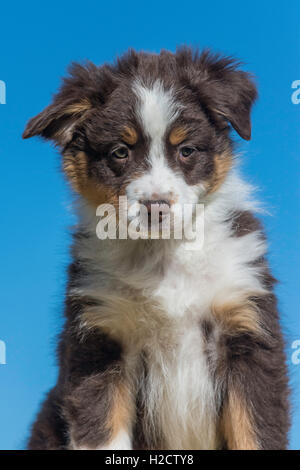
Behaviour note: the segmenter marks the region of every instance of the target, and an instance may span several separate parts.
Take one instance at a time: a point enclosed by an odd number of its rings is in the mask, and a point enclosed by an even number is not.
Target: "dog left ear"
[[[211,87],[215,102],[211,110],[216,115],[225,118],[242,138],[246,140],[251,140],[251,108],[257,96],[256,88],[248,73],[241,71],[231,71],[230,73],[223,77],[223,79],[212,84]]]
[[[208,51],[204,51],[201,55],[197,54],[193,56],[192,51],[182,50],[177,53],[177,58],[189,76],[189,80],[193,90],[197,92],[200,102],[211,116],[213,120],[218,126],[222,128],[229,122],[239,135],[246,140],[250,140],[251,136],[251,120],[250,118],[252,106],[257,97],[257,90],[251,74],[238,69],[239,63],[230,57],[224,57],[212,54]]]
[[[207,105],[213,114],[217,117],[225,118],[242,138],[246,140],[251,140],[251,109],[253,104],[257,97],[257,90],[252,77],[249,73],[237,69],[239,64],[233,59],[212,56],[208,53],[204,53],[202,57],[203,64],[206,68],[207,72],[207,90],[209,97]]]

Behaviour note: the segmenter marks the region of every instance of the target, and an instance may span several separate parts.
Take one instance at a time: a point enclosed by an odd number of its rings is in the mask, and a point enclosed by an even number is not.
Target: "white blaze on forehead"
[[[180,105],[175,103],[173,90],[171,89],[166,90],[161,82],[158,80],[153,83],[152,87],[147,87],[137,81],[134,85],[133,89],[139,100],[139,105],[137,111],[138,116],[142,124],[145,134],[150,137],[152,146],[158,144],[162,145],[162,141],[167,129],[177,117],[179,113]]]
[[[169,166],[165,153],[165,141],[166,132],[178,116],[183,106],[175,100],[174,90],[170,89],[165,89],[161,81],[157,80],[151,86],[147,87],[137,80],[133,86],[133,90],[138,98],[138,104],[136,112],[145,134],[149,138],[150,142],[148,153],[145,157],[149,161],[150,167],[143,175],[130,183],[127,187],[126,193],[130,204],[142,199],[151,199],[154,193],[162,199],[171,199],[180,203],[185,202],[190,202],[194,203],[198,200],[199,188],[189,187],[185,181],[183,175]]]

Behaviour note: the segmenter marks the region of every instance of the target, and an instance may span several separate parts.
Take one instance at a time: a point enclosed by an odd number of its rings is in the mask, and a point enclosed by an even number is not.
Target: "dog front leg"
[[[97,329],[83,331],[76,327],[75,321],[66,325],[66,332],[63,336],[60,348],[60,354],[61,368],[59,382],[61,393],[61,413],[65,419],[69,443],[68,449],[96,450],[101,449],[131,449],[131,443],[132,423],[134,419],[135,408],[133,395],[127,379],[123,352],[120,344]],[[82,334],[73,334],[78,330]]]
[[[224,389],[221,417],[221,427],[225,448],[232,450],[278,450],[287,448],[287,433],[289,426],[288,385],[283,342],[277,322],[276,302],[274,297],[270,295],[262,298],[252,299],[251,307],[255,306],[255,310],[241,305],[230,309],[222,309],[222,323],[223,333],[220,338],[219,372]]]
[[[130,392],[123,379],[120,370],[115,368],[111,368],[102,373],[96,374],[86,378],[68,395],[65,401],[65,409],[68,423],[70,440],[70,449],[77,450],[131,450],[131,439],[133,407]]]

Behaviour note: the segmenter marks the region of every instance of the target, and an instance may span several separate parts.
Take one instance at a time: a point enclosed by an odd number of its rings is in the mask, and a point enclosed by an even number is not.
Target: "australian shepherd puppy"
[[[266,241],[260,224],[254,214],[256,207],[250,188],[236,172],[232,129],[248,141],[251,135],[250,111],[257,94],[251,75],[240,70],[233,59],[183,48],[174,54],[166,51],[156,54],[129,52],[112,65],[73,64],[52,104],[29,122],[23,137],[41,136],[54,141],[61,149],[63,170],[77,196],[78,223],[74,236],[65,305],[65,326],[60,338],[58,351],[60,372],[57,384],[49,393],[32,428],[28,449],[286,449],[289,424],[288,385],[283,342],[274,292],[274,279],[270,273],[266,259]],[[203,205],[202,223],[197,225],[203,237],[175,237],[172,225],[169,237],[144,237],[150,231],[140,229],[140,237],[121,237],[118,211],[116,236],[98,237],[99,207],[120,208],[120,198],[126,200],[128,208],[127,227],[134,221],[130,208],[146,207],[148,221],[158,214],[159,236],[166,216],[173,221],[178,207]],[[194,225],[196,209],[184,215],[185,223]]]

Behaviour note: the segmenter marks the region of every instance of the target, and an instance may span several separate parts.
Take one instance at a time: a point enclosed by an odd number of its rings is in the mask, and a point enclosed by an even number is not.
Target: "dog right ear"
[[[83,118],[91,107],[91,105],[88,100],[85,99],[78,102],[65,102],[63,103],[55,102],[47,107],[40,113],[29,121],[23,134],[23,138],[26,139],[38,135],[46,139],[52,139],[59,145],[64,145],[72,138],[74,127],[75,129],[77,123]]]
[[[23,138],[25,139],[35,136],[40,136],[44,138],[53,140],[57,145],[64,146],[71,140],[75,129],[87,116],[93,108],[104,103],[106,95],[112,91],[114,87],[112,76],[109,67],[97,67],[93,64],[89,62],[85,66],[78,64],[72,64],[69,70],[70,76],[63,80],[63,84],[59,92],[55,96],[52,104],[47,107],[40,113],[29,121],[23,134]]]

